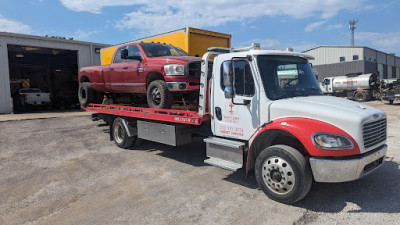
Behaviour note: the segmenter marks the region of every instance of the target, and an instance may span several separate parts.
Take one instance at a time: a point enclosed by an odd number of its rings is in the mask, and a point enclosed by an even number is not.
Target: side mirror
[[[232,86],[226,86],[224,89],[224,94],[226,99],[231,99],[233,96],[233,91]]]
[[[127,49],[123,49],[121,52],[121,58],[123,59],[127,59],[128,54],[128,50]]]

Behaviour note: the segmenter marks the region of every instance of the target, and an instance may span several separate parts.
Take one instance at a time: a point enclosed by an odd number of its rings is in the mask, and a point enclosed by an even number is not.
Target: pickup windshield
[[[310,65],[306,59],[294,56],[280,56],[260,55],[256,57],[262,81],[266,91],[267,97],[272,100],[302,96],[319,95],[323,95]]]
[[[188,56],[188,53],[187,53],[179,48],[176,47],[171,45],[166,44],[152,43],[142,43],[140,44],[145,53],[146,53],[147,57],[153,57],[172,56]]]

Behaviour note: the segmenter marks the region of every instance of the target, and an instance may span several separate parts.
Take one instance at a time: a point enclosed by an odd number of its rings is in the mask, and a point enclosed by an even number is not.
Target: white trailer
[[[361,102],[369,100],[373,98],[379,98],[379,93],[380,81],[378,75],[374,73],[370,73],[368,74],[352,74],[344,76],[330,77],[325,78],[320,84],[320,87],[323,93],[329,95],[343,96],[347,96],[349,99],[353,99]]]

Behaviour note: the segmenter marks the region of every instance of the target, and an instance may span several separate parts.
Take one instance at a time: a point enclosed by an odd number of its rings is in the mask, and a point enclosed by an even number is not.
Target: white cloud
[[[328,25],[326,28],[326,30],[332,30],[339,29],[343,28],[343,24],[331,24],[333,25]]]
[[[74,39],[79,40],[84,40],[93,35],[99,33],[99,31],[95,30],[86,30],[78,29],[75,33]]]
[[[31,28],[27,25],[21,22],[8,19],[0,15],[0,31],[10,32],[15,33],[22,33],[27,34],[31,33]]]
[[[355,36],[356,44],[361,45],[356,42],[360,42],[364,45],[371,47],[376,48],[383,51],[391,53],[392,52],[396,52],[398,56],[400,53],[400,32],[390,32],[386,33],[370,32],[355,32]]]
[[[125,8],[133,8],[132,12],[126,14],[115,26],[121,29],[135,29],[147,33],[152,34],[170,30],[177,29],[188,26],[201,27],[213,27],[225,24],[229,22],[241,22],[266,16],[274,17],[279,16],[286,16],[294,18],[306,18],[315,17],[325,20],[335,16],[340,10],[354,10],[359,8],[365,0],[299,0],[294,2],[291,0],[249,0],[245,1],[239,0],[187,0],[183,1],[179,0],[121,0],[117,1],[113,0],[60,0],[64,6],[73,11],[84,11],[94,13],[101,13],[102,7],[117,6],[129,6]]]
[[[238,46],[234,46],[232,47],[239,48],[248,47],[253,43],[258,43],[261,45],[261,49],[277,49],[281,46],[281,42],[279,40],[271,39],[252,39],[252,40],[244,42],[238,44]]]
[[[60,0],[63,5],[67,8],[73,11],[80,12],[84,12],[84,11],[97,14],[100,14],[102,8],[112,6],[121,6],[138,5],[142,4],[146,2],[145,0]]]
[[[317,21],[319,22],[315,22],[307,25],[304,29],[306,32],[314,31],[313,30],[321,26],[325,23],[327,22],[325,21]]]

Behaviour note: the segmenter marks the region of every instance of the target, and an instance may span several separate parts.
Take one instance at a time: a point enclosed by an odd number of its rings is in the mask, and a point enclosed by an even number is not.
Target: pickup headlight
[[[165,65],[164,67],[165,75],[184,75],[184,65],[175,64],[171,64],[169,65]]]
[[[352,149],[354,146],[351,140],[345,136],[341,135],[334,134],[328,133],[316,133],[312,135],[312,140],[314,144],[317,148],[331,150],[337,150]]]

